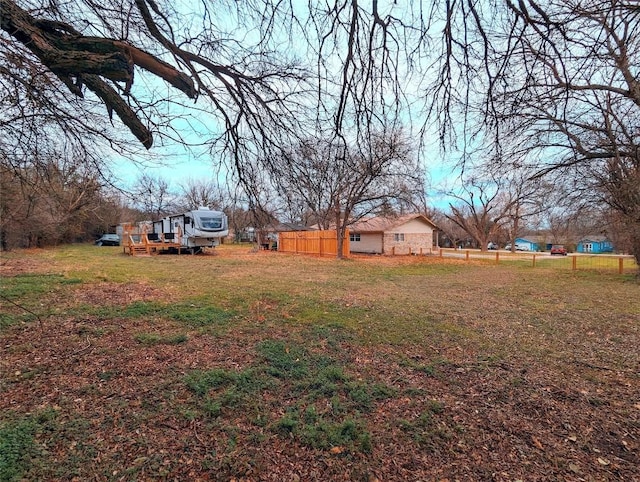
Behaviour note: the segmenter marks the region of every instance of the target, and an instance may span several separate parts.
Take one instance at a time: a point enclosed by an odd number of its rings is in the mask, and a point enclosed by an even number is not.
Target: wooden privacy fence
[[[282,252],[336,256],[337,254],[337,234],[335,230],[324,230],[320,231],[304,231],[282,232],[278,234],[278,251]],[[342,255],[345,257],[349,256],[350,251],[349,234],[347,229],[343,240]]]

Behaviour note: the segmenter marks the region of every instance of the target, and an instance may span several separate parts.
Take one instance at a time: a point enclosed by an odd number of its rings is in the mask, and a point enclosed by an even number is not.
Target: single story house
[[[579,253],[591,253],[595,254],[606,253],[611,253],[614,251],[613,244],[609,239],[604,236],[600,235],[596,235],[594,236],[588,236],[583,238],[577,243],[576,250]]]
[[[437,226],[424,215],[415,214],[396,217],[375,217],[365,218],[349,226],[350,250],[353,253],[386,254],[429,254],[438,247]]]
[[[516,251],[540,251],[540,246],[545,246],[545,244],[540,242],[539,240],[532,237],[528,237],[524,238],[516,238]],[[504,249],[509,250],[511,249],[511,242],[505,246]]]

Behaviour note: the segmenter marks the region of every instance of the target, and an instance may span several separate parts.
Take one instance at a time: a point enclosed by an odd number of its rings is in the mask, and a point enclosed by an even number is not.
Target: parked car
[[[515,247],[516,251],[530,251],[530,249],[529,245],[520,243],[515,245],[517,246]],[[505,246],[505,250],[510,251],[511,249],[511,245],[510,243]]]
[[[487,246],[487,249],[490,250],[495,250],[499,249],[499,248],[498,244],[491,242],[489,242]]]
[[[99,246],[119,246],[120,244],[120,239],[118,235],[116,234],[104,234],[104,235],[95,241],[95,244]]]
[[[561,255],[566,256],[567,252],[566,248],[562,245],[552,245],[550,252],[551,255]]]

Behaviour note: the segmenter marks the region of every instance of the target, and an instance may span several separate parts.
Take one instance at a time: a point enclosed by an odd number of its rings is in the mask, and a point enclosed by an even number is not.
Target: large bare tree
[[[342,253],[342,240],[349,225],[367,214],[376,213],[398,202],[409,204],[424,190],[423,171],[412,153],[410,144],[400,131],[374,134],[367,143],[345,144],[335,139],[308,139],[274,159],[270,159],[272,171],[276,173],[274,180],[281,195],[287,198],[302,200],[304,206],[313,213],[319,226],[325,229],[335,227],[338,239],[338,258]]]
[[[145,221],[152,221],[173,213],[178,208],[177,203],[177,195],[174,191],[169,181],[160,175],[144,172],[137,179],[132,189],[132,203],[145,217]]]
[[[185,210],[197,209],[200,207],[208,207],[212,209],[221,209],[225,204],[225,194],[218,182],[211,179],[200,179],[190,178],[185,182],[180,185],[180,195],[177,203]]]

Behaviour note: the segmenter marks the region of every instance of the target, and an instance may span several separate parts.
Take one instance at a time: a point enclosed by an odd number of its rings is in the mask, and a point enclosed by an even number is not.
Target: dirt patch
[[[9,276],[15,276],[27,273],[32,274],[41,274],[51,272],[51,266],[43,264],[41,257],[45,250],[31,249],[33,250],[21,250],[20,255],[4,253],[0,253],[0,277]]]
[[[134,302],[155,301],[171,301],[172,297],[171,293],[145,283],[126,283],[100,282],[98,283],[88,284],[82,285],[71,291],[68,302],[73,305],[78,304],[88,304],[94,306],[124,306]]]

